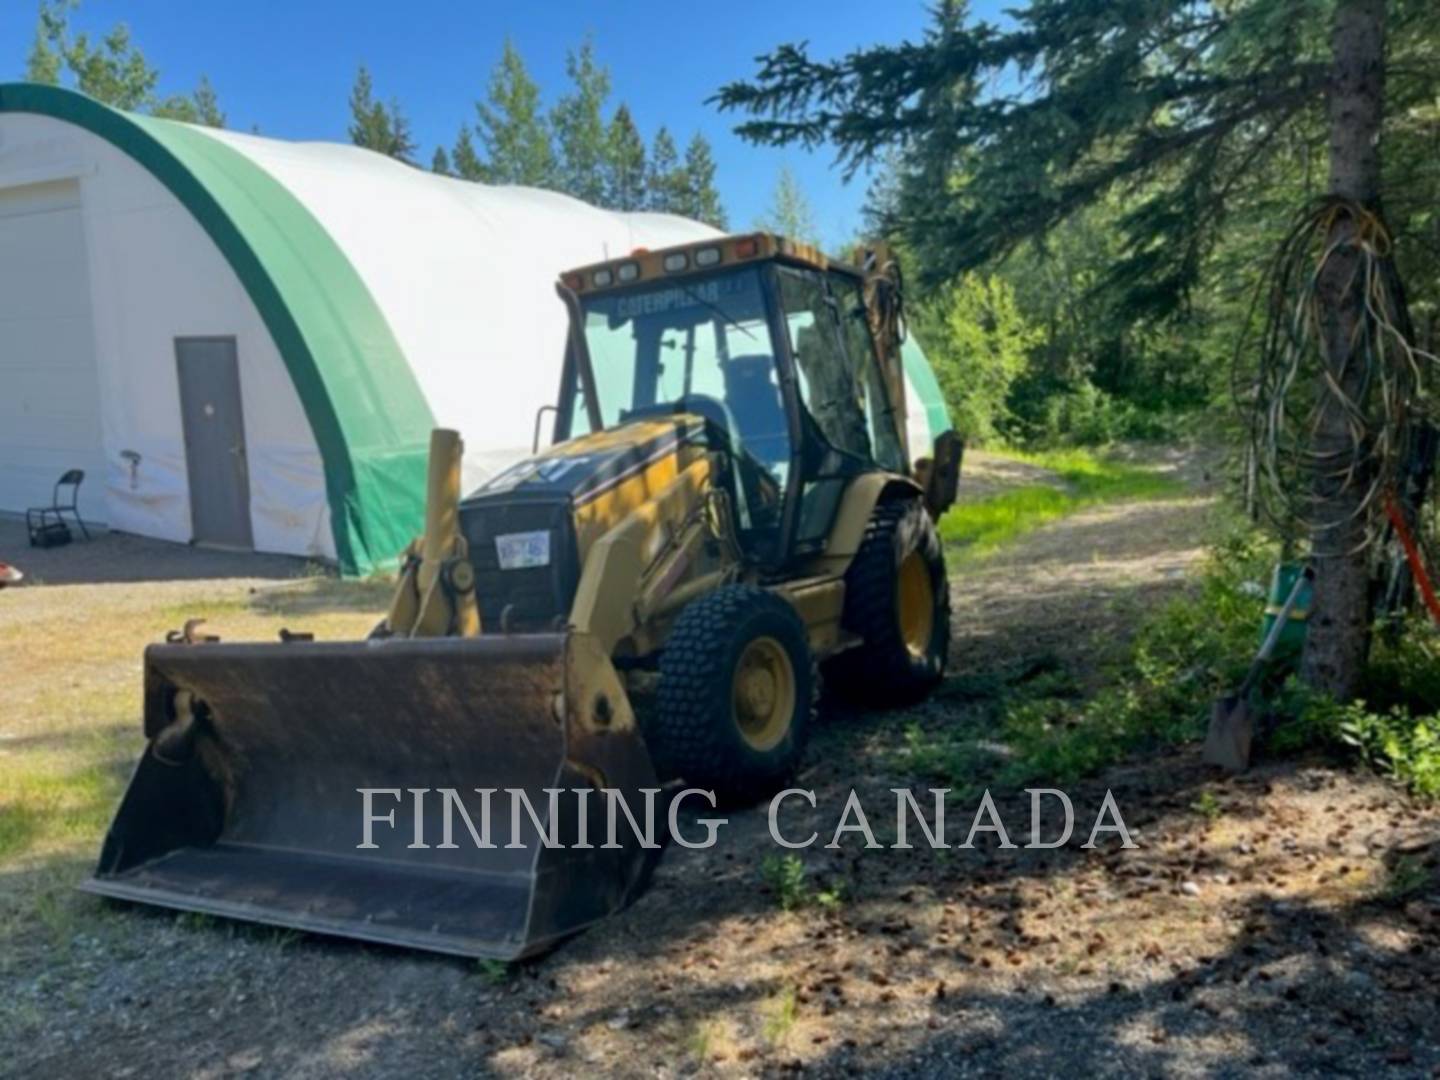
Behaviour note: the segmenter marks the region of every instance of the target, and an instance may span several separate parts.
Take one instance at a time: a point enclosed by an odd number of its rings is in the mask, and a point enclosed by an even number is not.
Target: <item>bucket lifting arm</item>
[[[475,593],[475,579],[465,540],[459,529],[459,509],[463,444],[457,431],[435,428],[431,436],[428,464],[424,533],[406,551],[399,579],[384,626],[384,636],[415,637],[454,636],[471,637],[481,633],[480,615]]]

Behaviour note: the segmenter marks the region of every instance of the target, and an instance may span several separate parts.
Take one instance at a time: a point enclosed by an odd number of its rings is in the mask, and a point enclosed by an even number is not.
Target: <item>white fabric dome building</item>
[[[70,90],[28,84],[0,84],[0,511],[45,503],[56,478],[69,467],[86,469],[81,512],[116,529],[150,536],[333,559],[352,574],[392,560],[420,527],[425,453],[431,426],[456,427],[466,441],[468,485],[530,451],[538,409],[557,394],[567,327],[553,283],[567,267],[716,234],[709,226],[669,215],[604,211],[552,191],[481,185],[440,177],[352,146],[278,141],[118,112]],[[928,365],[916,348],[905,360],[911,384],[912,445],[924,446],[949,423]]]

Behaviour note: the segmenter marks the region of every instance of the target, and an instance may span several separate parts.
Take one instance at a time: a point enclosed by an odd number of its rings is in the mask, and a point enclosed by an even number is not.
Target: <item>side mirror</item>
[[[956,431],[950,429],[936,438],[931,458],[917,460],[915,470],[916,478],[923,488],[925,505],[933,519],[937,519],[954,503],[957,494],[964,449],[964,442]]]

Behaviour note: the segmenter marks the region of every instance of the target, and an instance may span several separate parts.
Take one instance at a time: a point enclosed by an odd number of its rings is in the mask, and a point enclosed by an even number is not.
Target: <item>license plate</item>
[[[498,561],[502,570],[520,569],[547,566],[550,562],[550,532],[546,530],[500,535],[495,538]]]

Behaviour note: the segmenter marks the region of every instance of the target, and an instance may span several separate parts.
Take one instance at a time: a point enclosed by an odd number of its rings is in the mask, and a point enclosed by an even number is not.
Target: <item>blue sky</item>
[[[865,186],[862,178],[844,186],[831,153],[753,148],[730,133],[733,121],[703,103],[722,83],[754,72],[754,58],[779,43],[808,40],[818,56],[837,56],[867,44],[918,37],[928,21],[927,4],[910,0],[830,0],[823,2],[644,0],[608,4],[533,0],[529,3],[426,0],[398,4],[369,0],[252,0],[236,3],[171,0],[85,0],[73,25],[96,33],[124,20],[151,63],[162,72],[162,92],[188,91],[203,72],[214,83],[231,127],[285,138],[345,140],[348,94],[358,63],[369,65],[380,95],[399,99],[428,158],[437,141],[449,145],[462,122],[469,122],[506,37],[512,37],[549,100],[564,89],[565,51],[592,33],[598,57],[613,73],[613,102],[627,100],[647,140],[661,123],[671,128],[681,146],[698,129],[715,145],[719,185],[734,227],[746,227],[765,209],[780,165],[788,164],[806,190],[825,243],[838,246],[856,227]],[[36,6],[28,0],[6,0],[0,7],[0,79],[19,78],[34,30]],[[975,12],[993,18],[1000,0],[978,0]]]

